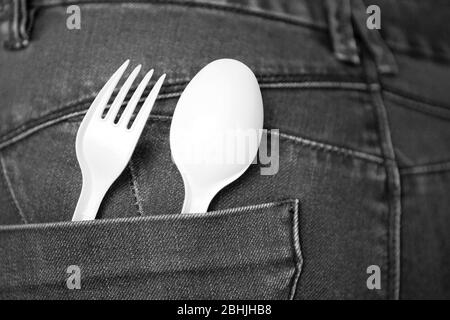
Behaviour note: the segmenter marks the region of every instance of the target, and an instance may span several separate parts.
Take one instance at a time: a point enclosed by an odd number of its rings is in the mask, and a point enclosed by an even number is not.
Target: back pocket
[[[79,222],[68,222],[0,227],[0,298],[89,299],[97,298],[116,299],[293,299],[302,266],[298,228],[298,200],[283,201],[191,215],[165,215]]]

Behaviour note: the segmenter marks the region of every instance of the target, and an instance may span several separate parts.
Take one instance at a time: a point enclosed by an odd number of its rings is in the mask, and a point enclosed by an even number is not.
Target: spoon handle
[[[207,192],[202,192],[189,187],[189,185],[185,183],[185,196],[183,205],[181,213],[184,214],[202,213],[206,213],[213,196]]]

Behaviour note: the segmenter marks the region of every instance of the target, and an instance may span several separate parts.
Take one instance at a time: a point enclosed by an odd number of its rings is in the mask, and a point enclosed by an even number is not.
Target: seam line
[[[433,105],[412,99],[387,91],[383,91],[383,96],[386,100],[392,102],[390,103],[395,103],[395,106],[412,111],[425,115],[448,121],[450,120],[450,109],[447,109],[444,107]]]
[[[299,226],[300,228],[299,221],[299,200],[295,199],[292,204],[291,202],[289,208],[293,215],[291,223],[292,224],[293,240],[294,255],[295,271],[292,284],[290,293],[289,300],[294,300],[297,290],[302,269],[303,264],[303,260],[300,241]]]
[[[280,206],[287,205],[293,201],[293,199],[286,199],[286,200],[250,205],[238,207],[209,211],[205,213],[183,214],[172,214],[148,215],[141,217],[136,216],[128,217],[105,219],[101,219],[78,221],[70,221],[48,222],[20,225],[0,225],[0,232],[6,230],[45,229],[49,229],[62,227],[77,228],[85,226],[95,225],[124,224],[143,220],[148,221],[167,220],[190,219],[202,219],[226,215],[241,215],[246,213],[246,211],[253,210],[264,210]]]
[[[422,97],[413,94],[407,93],[401,90],[392,88],[392,87],[382,85],[382,90],[387,93],[391,95],[395,96],[408,100],[421,104],[422,104],[438,109],[442,109],[446,111],[450,111],[450,106],[449,106],[426,100]]]
[[[270,134],[278,135],[283,138],[299,143],[303,145],[322,150],[328,152],[332,152],[340,154],[347,156],[350,156],[371,162],[375,163],[380,164],[384,163],[384,159],[381,157],[354,150],[327,144],[307,139],[287,134],[282,133],[270,132]]]
[[[101,3],[114,4],[133,3],[140,4],[169,5],[183,7],[195,7],[210,10],[214,10],[252,16],[272,21],[285,23],[319,31],[326,31],[326,25],[322,24],[318,24],[306,19],[302,19],[298,17],[291,17],[281,14],[282,13],[276,14],[266,11],[259,11],[246,8],[242,6],[205,2],[167,0],[163,1],[159,0],[145,0],[111,1],[106,0],[70,1],[53,1],[37,0],[32,3],[36,6],[47,7],[69,4],[103,4]]]
[[[88,108],[78,111],[68,113],[61,116],[50,119],[39,124],[33,126],[27,129],[24,129],[19,133],[13,137],[0,142],[0,150],[10,145],[19,141],[36,132],[63,121],[68,120],[75,117],[83,115],[86,113]],[[158,96],[157,100],[168,99],[177,97],[182,94],[177,92],[175,93],[163,94]],[[143,94],[144,97],[140,99],[138,103],[144,101],[147,95]],[[126,104],[129,101],[124,101],[122,105]],[[91,102],[85,102],[80,104],[87,104]]]
[[[401,185],[399,169],[395,154],[391,136],[391,129],[389,124],[389,120],[380,85],[378,90],[373,90],[371,93],[372,106],[376,116],[381,148],[385,159],[386,182],[387,204],[388,208],[387,215],[388,222],[387,261],[388,274],[387,289],[388,298],[391,295],[393,300],[400,300],[401,276],[401,217],[402,213],[401,200]],[[379,82],[379,77],[378,72],[372,61],[368,60],[365,64],[366,73],[375,72],[375,77]]]
[[[401,200],[401,180],[397,160],[395,154],[391,136],[391,129],[389,124],[389,120],[382,93],[382,87],[380,80],[379,72],[374,61],[370,58],[366,59],[364,55],[363,64],[367,79],[367,83],[378,83],[378,89],[370,91],[371,108],[374,112],[382,156],[385,159],[383,167],[386,175],[385,180],[385,188],[384,193],[386,197],[381,203],[386,207],[379,211],[382,215],[386,215],[386,232],[387,230],[386,256],[382,258],[386,265],[387,270],[386,285],[387,288],[386,293],[388,299],[396,300],[400,300],[401,278],[401,217],[402,213]]]
[[[366,91],[371,88],[368,84],[364,83],[354,82],[329,82],[313,81],[299,82],[291,81],[293,82],[273,83],[260,83],[260,87],[268,89],[287,88],[307,88],[334,89],[338,88],[340,89],[344,89],[362,91]]]
[[[144,216],[144,214],[138,186],[135,177],[135,171],[133,163],[131,158],[129,161],[128,165],[130,173],[131,179],[131,190],[136,202],[135,201],[136,208],[137,206],[138,213],[140,216]]]
[[[309,147],[314,148],[328,152],[332,152],[346,156],[350,156],[374,163],[380,164],[384,163],[384,158],[374,155],[346,148],[336,146],[303,138],[300,137],[282,133],[277,133],[270,131],[270,134],[278,135],[283,138]],[[47,122],[35,127],[30,130],[25,132],[11,140],[6,142],[0,143],[0,150],[19,140],[23,139],[39,130],[69,119],[85,114],[87,110],[82,110],[84,111],[75,112]],[[171,116],[150,114],[149,118],[158,121],[169,121],[173,118]]]
[[[450,107],[448,110],[446,107],[435,105],[428,103],[409,98],[404,96],[387,90],[383,90],[383,96],[388,100],[392,102],[396,103],[397,106],[423,114],[445,120],[450,120]]]
[[[4,177],[8,191],[12,200],[16,208],[18,213],[20,216],[22,221],[26,224],[28,224],[28,222],[19,204],[16,196],[14,191],[13,190],[12,185],[7,173],[6,168],[3,157],[0,154],[0,165],[2,170],[2,174]]]
[[[443,60],[446,62],[450,61],[450,56],[445,53],[445,51],[429,51],[425,50],[422,48],[416,49],[408,45],[403,45],[398,43],[398,42],[390,40],[386,40],[386,42],[392,50],[405,55],[418,55],[422,57],[428,58],[434,61],[438,60],[442,61]]]
[[[4,134],[0,139],[0,150],[11,144],[16,142],[41,129],[45,128],[60,121],[84,114],[87,110],[72,110],[83,105],[91,103],[98,93],[94,95],[86,96],[67,104],[63,107],[55,112],[51,112],[41,118],[47,117],[47,120],[36,119],[22,125]],[[287,82],[285,88],[335,88],[353,90],[360,90],[367,91],[376,90],[377,87],[373,85],[355,82],[339,82],[301,81],[295,82]],[[175,91],[177,92],[172,92],[160,94],[157,98],[157,100],[168,99],[179,97],[183,91]],[[275,84],[263,83],[259,86],[264,89],[272,89],[283,88],[281,83]],[[71,110],[66,110],[67,113],[61,112],[66,109],[73,109]],[[144,101],[142,97],[139,102]],[[144,91],[143,97],[146,96]],[[127,100],[122,103],[126,104]]]
[[[409,167],[400,168],[400,173],[403,175],[412,175],[425,174],[429,174],[441,172],[450,171],[450,160],[449,162],[433,163],[434,164],[421,165]]]

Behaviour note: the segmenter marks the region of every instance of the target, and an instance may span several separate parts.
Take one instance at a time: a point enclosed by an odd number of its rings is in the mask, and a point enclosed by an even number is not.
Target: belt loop
[[[6,5],[5,0],[0,0],[0,19],[6,10]]]
[[[7,19],[7,14],[9,7],[9,5],[7,0],[0,0],[0,22],[1,22]]]
[[[358,54],[358,50],[355,39],[351,19],[351,9],[350,0],[327,0],[326,3],[329,29],[332,40],[334,52],[335,55],[338,60],[355,64],[360,64],[360,59]]]
[[[352,17],[357,30],[362,39],[362,40],[369,50],[373,57],[379,73],[382,74],[390,74],[394,75],[398,73],[398,67],[393,54],[381,36],[381,35],[377,29],[369,29],[366,24],[367,18],[366,7],[362,0],[352,0]]]
[[[18,50],[26,47],[29,43],[30,37],[30,32],[32,23],[33,14],[29,11],[28,7],[27,0],[9,0],[9,4],[8,6],[9,12],[6,12],[6,15],[9,16],[7,23],[8,30],[7,39],[4,43],[5,48],[11,50]]]

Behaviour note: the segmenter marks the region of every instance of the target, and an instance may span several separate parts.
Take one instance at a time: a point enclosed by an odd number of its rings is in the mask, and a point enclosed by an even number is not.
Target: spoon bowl
[[[263,104],[260,90],[256,77],[248,67],[239,61],[231,59],[221,59],[212,62],[199,71],[186,87],[177,104],[173,117],[170,132],[170,144],[173,160],[180,172],[184,183],[185,191],[185,196],[182,213],[205,213],[212,199],[219,191],[242,175],[255,160],[261,138],[263,122]]]

